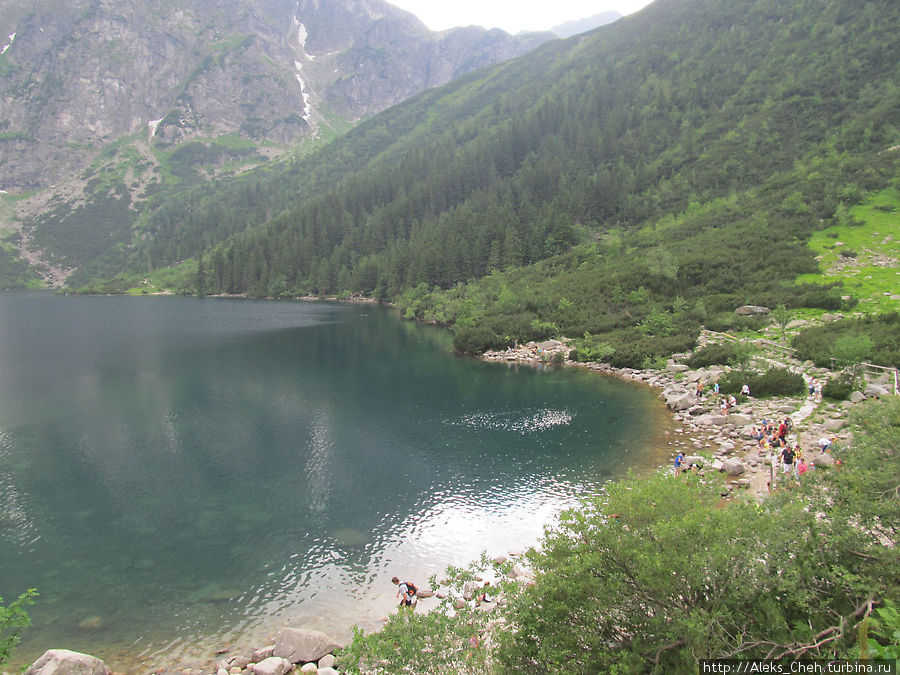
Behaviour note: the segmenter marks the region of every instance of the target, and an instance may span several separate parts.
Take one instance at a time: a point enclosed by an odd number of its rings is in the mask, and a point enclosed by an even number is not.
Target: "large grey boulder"
[[[813,460],[813,464],[817,467],[832,467],[835,462],[833,456],[827,453],[825,453],[815,457]]]
[[[687,410],[694,406],[697,402],[696,397],[692,394],[683,394],[683,396],[668,398],[666,402],[669,407],[674,410],[679,411]]]
[[[749,415],[738,413],[733,413],[728,416],[728,422],[733,424],[740,425],[745,425],[752,424],[753,420],[753,417]]]
[[[273,655],[278,658],[282,658],[294,663],[303,663],[318,660],[325,655],[339,649],[340,645],[335,642],[328,636],[320,631],[294,628],[285,628],[277,640]]]
[[[843,419],[829,419],[822,425],[826,430],[834,432],[839,431],[844,427],[846,423]]]
[[[727,423],[727,416],[714,414],[706,414],[696,418],[697,425],[706,426],[721,426]]]
[[[111,671],[102,660],[86,654],[62,649],[52,649],[47,651],[25,671],[25,675],[109,675]]]
[[[278,657],[270,657],[259,663],[253,665],[252,672],[256,675],[284,675],[292,670],[293,666],[292,662],[286,659]]]
[[[874,384],[870,384],[866,386],[865,392],[866,396],[876,396],[881,397],[888,396],[890,393],[888,389],[882,386]]]
[[[762,315],[770,313],[770,309],[766,307],[760,306],[745,305],[737,308],[735,312],[740,315],[745,316]]]
[[[854,403],[859,403],[866,400],[866,396],[862,392],[856,391],[850,394],[849,400]]]
[[[737,476],[742,474],[745,472],[746,468],[742,462],[735,458],[729,458],[723,462],[723,470],[730,476]]]

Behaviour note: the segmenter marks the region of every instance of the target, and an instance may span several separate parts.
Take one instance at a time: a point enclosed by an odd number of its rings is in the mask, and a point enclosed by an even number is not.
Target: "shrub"
[[[733,361],[736,355],[734,345],[730,343],[721,343],[719,344],[711,344],[699,350],[688,360],[687,364],[693,369],[707,367],[711,365],[724,365]]]
[[[773,367],[762,373],[750,373],[734,370],[719,379],[721,394],[736,394],[740,392],[742,385],[746,383],[750,389],[751,395],[758,397],[798,395],[805,391],[806,385],[802,376],[787,369]]]
[[[853,379],[847,372],[829,380],[824,386],[822,390],[823,396],[834,400],[844,400],[848,399],[853,390]]]
[[[459,330],[454,337],[453,342],[453,346],[456,351],[466,354],[477,355],[491,349],[503,347],[507,345],[496,333],[489,329],[480,327],[467,327]]]

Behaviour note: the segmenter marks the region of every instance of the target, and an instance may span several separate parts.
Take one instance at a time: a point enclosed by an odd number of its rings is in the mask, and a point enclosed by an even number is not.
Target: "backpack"
[[[408,582],[404,582],[407,588],[407,596],[413,596],[417,595],[418,591],[417,587],[411,582],[406,581]]]

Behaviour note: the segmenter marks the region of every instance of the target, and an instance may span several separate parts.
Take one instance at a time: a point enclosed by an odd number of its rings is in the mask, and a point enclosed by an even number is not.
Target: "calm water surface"
[[[41,593],[14,665],[29,663],[51,646],[101,655],[116,671],[145,672],[160,664],[207,658],[217,646],[260,646],[284,624],[319,628],[346,640],[353,624],[373,629],[393,606],[393,574],[423,582],[448,566],[534,544],[554,515],[626,469],[658,462],[667,417],[660,401],[647,389],[572,369],[513,367],[453,357],[447,332],[401,321],[389,310],[372,306],[191,298],[62,297],[32,292],[0,294],[0,595],[8,601],[32,585]]]

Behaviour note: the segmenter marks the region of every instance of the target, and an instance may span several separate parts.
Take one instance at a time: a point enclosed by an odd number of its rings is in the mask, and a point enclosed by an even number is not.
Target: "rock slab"
[[[254,675],[284,675],[292,670],[294,664],[285,659],[278,657],[270,657],[261,662],[254,665],[252,669]]]
[[[285,659],[293,663],[302,663],[316,661],[341,647],[325,634],[319,631],[293,628],[285,628],[277,640],[274,651],[274,656]]]
[[[47,651],[25,671],[25,675],[109,675],[111,671],[102,660],[86,654],[62,649],[52,649]]]

